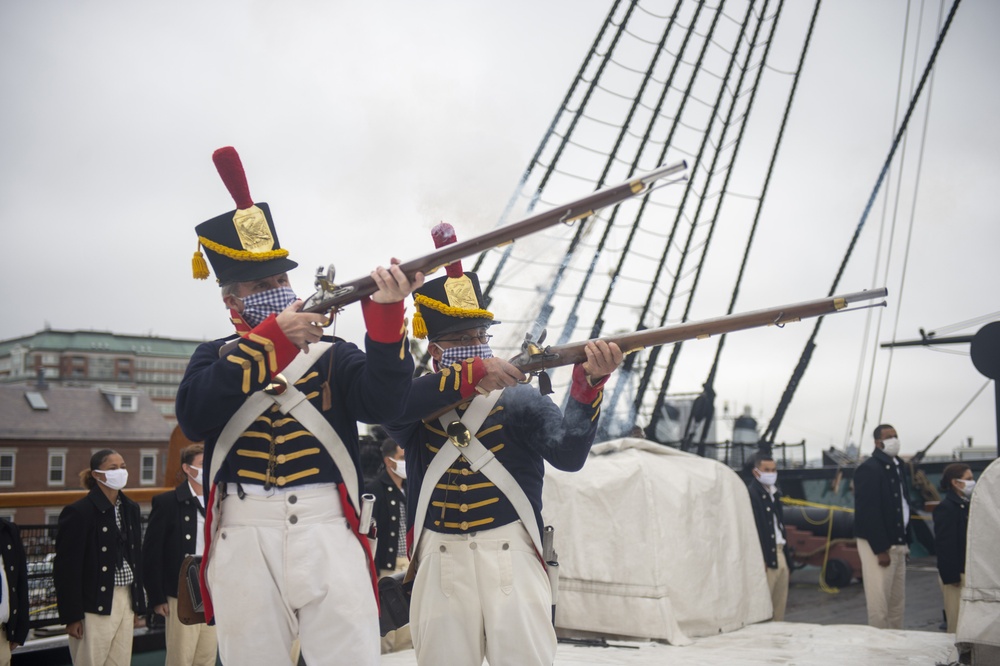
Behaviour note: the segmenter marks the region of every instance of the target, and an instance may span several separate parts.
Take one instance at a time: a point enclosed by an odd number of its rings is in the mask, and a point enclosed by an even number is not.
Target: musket
[[[584,197],[467,240],[447,245],[428,255],[400,264],[400,269],[412,280],[417,272],[429,274],[442,267],[468,256],[510,243],[517,239],[560,223],[569,223],[589,217],[598,211],[650,190],[657,181],[676,174],[688,168],[685,160],[671,165],[666,165],[646,173],[637,175],[621,184],[604,188]],[[369,275],[337,286],[334,282],[335,268],[331,265],[327,268],[319,267],[315,280],[316,292],[303,303],[302,311],[314,313],[336,312],[349,304],[375,293],[379,287]]]
[[[704,320],[607,336],[599,339],[610,343],[614,341],[626,355],[644,348],[694,339],[702,339],[717,335],[764,326],[782,327],[788,323],[839,312],[884,306],[887,302],[873,303],[849,309],[850,304],[886,297],[887,289],[878,288],[754,311],[722,316]],[[527,336],[518,355],[509,361],[528,376],[538,376],[542,393],[551,392],[549,378],[543,373],[546,369],[586,362],[585,347],[588,341],[568,343],[564,345],[540,347],[544,337],[544,331],[537,342]]]

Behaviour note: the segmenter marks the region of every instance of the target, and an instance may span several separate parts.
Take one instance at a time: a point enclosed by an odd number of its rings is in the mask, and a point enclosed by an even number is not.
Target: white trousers
[[[943,602],[947,624],[947,632],[952,634],[956,633],[959,616],[961,595],[965,582],[965,577],[964,573],[960,575],[960,582],[959,586],[944,583],[939,576],[939,584],[941,588],[943,597]]]
[[[903,629],[905,598],[905,575],[906,559],[910,549],[904,545],[894,545],[889,548],[890,564],[886,567],[879,566],[877,556],[866,539],[857,538],[857,545],[862,567],[862,575],[867,607],[869,625],[878,628]]]
[[[767,567],[766,572],[767,581],[770,591],[773,609],[772,621],[783,621],[787,602],[790,574],[784,552],[779,548],[777,555],[778,568],[774,569]]]
[[[85,613],[83,624],[83,639],[69,638],[69,649],[73,666],[130,666],[134,627],[134,613],[131,606],[131,592],[129,586],[116,586],[114,590],[111,615],[104,615]]]
[[[228,495],[222,504],[219,530],[211,546],[207,576],[214,606],[220,655],[226,666],[290,664],[294,639],[298,637],[304,659],[311,666],[328,664],[377,665],[380,659],[377,608],[367,561],[362,547],[345,519],[335,485],[297,491],[293,489],[269,497]]]
[[[177,612],[177,598],[167,596],[169,614],[165,620],[166,666],[215,666],[217,659],[217,641],[216,628],[205,623],[186,625],[180,622]]]
[[[425,530],[421,538],[418,565],[411,603],[411,632],[418,665],[423,666],[481,666],[484,656],[491,666],[551,666],[555,656],[556,638],[551,621],[551,598],[549,581],[526,530],[519,521],[505,526],[463,535],[443,534]]]

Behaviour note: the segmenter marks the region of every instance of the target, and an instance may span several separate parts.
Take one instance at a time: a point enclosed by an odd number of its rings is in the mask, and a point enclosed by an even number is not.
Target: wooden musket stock
[[[428,274],[442,267],[468,256],[510,243],[517,239],[562,222],[568,223],[591,216],[597,211],[648,191],[655,182],[687,169],[687,162],[681,161],[632,178],[621,184],[602,189],[582,198],[468,240],[447,245],[432,253],[398,265],[411,281],[418,272]],[[333,283],[333,266],[327,269],[321,268],[317,271],[316,280],[317,291],[303,305],[303,312],[319,313],[334,312],[377,291],[377,286],[372,278],[368,276],[339,285]]]

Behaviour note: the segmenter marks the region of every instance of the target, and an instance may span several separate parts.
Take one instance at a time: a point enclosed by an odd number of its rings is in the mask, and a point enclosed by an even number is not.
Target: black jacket
[[[781,494],[780,490],[776,490],[773,501],[766,488],[755,478],[748,485],[748,489],[761,548],[767,567],[774,569],[778,568],[777,553],[777,545],[774,527],[774,517],[776,516],[781,534],[786,540],[783,549],[787,558],[789,554],[789,550],[783,516],[782,506],[780,502]]]
[[[17,526],[0,517],[0,554],[3,558],[3,563],[7,580],[7,588],[2,591],[3,599],[10,601],[10,614],[5,626],[7,639],[20,644],[24,643],[29,630],[29,608],[27,570],[25,554]]]
[[[870,458],[857,467],[854,474],[855,513],[854,530],[856,537],[866,539],[875,554],[887,551],[892,545],[904,545],[908,543],[907,530],[903,523],[903,513],[901,505],[900,473],[905,487],[909,488],[908,474],[905,465],[896,463],[894,459],[880,449],[876,449]],[[902,495],[902,500],[908,502],[907,493]]]
[[[65,507],[59,516],[54,565],[54,576],[59,614],[62,622],[67,624],[83,620],[85,612],[110,616],[114,590],[114,574],[117,562],[118,536],[114,507],[99,487],[94,487],[84,498]],[[133,571],[133,581],[131,587],[132,608],[136,614],[145,614],[146,606],[142,583],[141,548],[141,523],[139,506],[119,491],[122,502],[123,533],[126,541],[123,552]]]
[[[167,603],[167,597],[177,597],[179,572],[184,556],[196,553],[198,516],[202,508],[197,498],[192,493],[189,483],[185,481],[174,490],[154,497],[142,549],[143,579],[150,607]]]
[[[395,570],[397,556],[406,554],[397,552],[400,530],[405,534],[406,526],[402,524],[403,518],[400,512],[405,500],[404,494],[395,484],[389,476],[387,471],[383,470],[376,479],[366,487],[366,491],[375,496],[374,515],[376,521],[378,542],[376,552],[374,556],[376,567],[380,570]]]
[[[967,531],[969,508],[969,501],[953,492],[948,492],[933,511],[937,565],[942,582],[946,584],[959,583],[965,570]]]

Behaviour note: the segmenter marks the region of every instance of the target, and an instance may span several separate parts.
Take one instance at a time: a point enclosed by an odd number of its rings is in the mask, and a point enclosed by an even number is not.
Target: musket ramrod
[[[517,239],[562,222],[568,223],[588,217],[598,211],[650,190],[657,181],[687,169],[687,162],[681,161],[634,177],[623,183],[602,189],[584,197],[467,240],[447,245],[428,255],[400,264],[400,268],[411,280],[418,272],[429,274],[442,267],[468,256],[510,243]],[[334,312],[377,291],[377,286],[369,275],[340,285],[334,284],[333,266],[318,269],[315,283],[317,290],[303,305],[303,312],[319,313]]]

